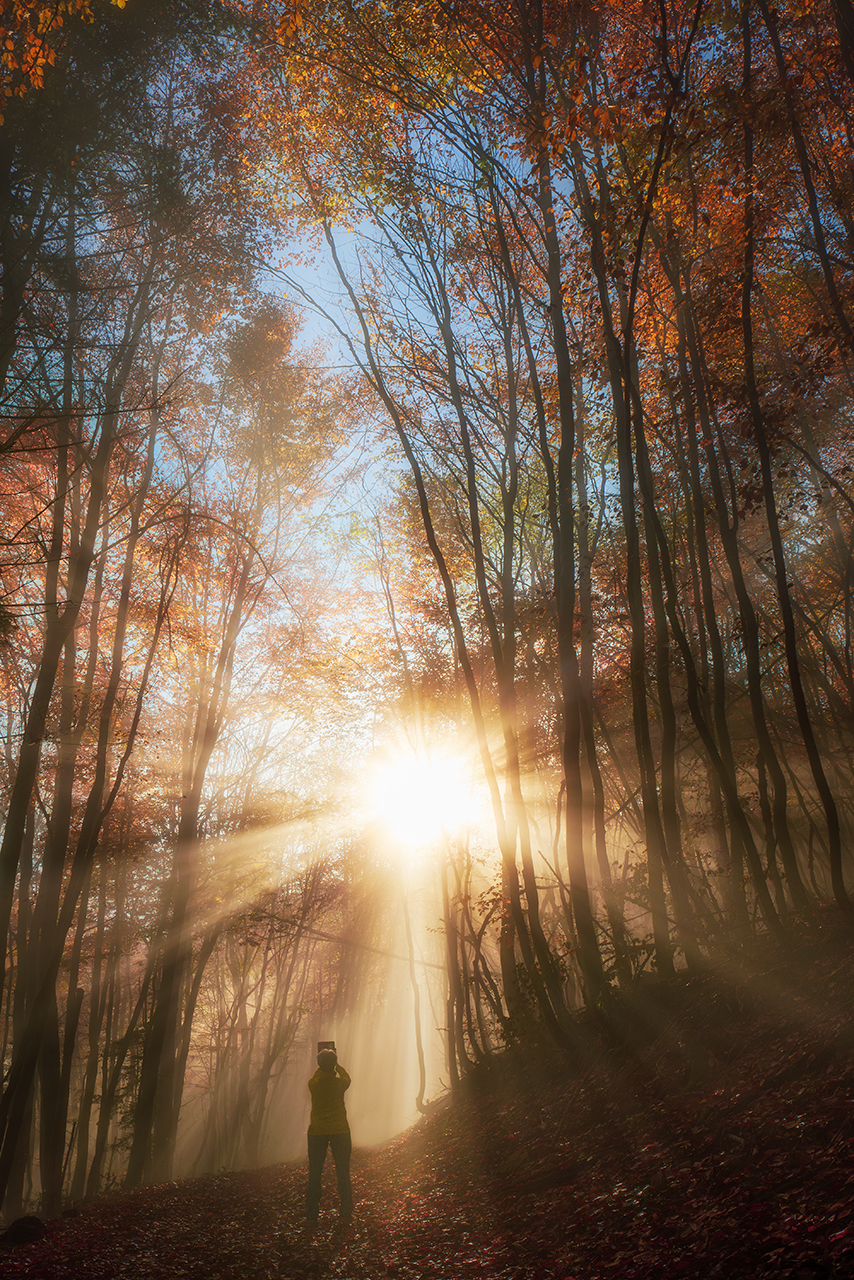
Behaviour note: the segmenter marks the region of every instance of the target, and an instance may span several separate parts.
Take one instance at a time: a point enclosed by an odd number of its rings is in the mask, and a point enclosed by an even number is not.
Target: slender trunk
[[[102,867],[99,875],[98,904],[90,982],[87,1036],[87,1054],[77,1116],[77,1128],[76,1135],[77,1151],[69,1195],[72,1204],[82,1198],[85,1186],[85,1179],[89,1158],[89,1133],[92,1107],[96,1089],[99,1060],[99,1048],[106,1008],[107,987],[105,981],[104,958],[107,870]]]
[[[787,793],[785,777],[769,734],[762,690],[758,619],[744,577],[738,541],[739,519],[736,504],[727,502],[722,481],[718,453],[722,441],[707,393],[704,372],[705,366],[699,335],[694,324],[689,284],[686,280],[685,294],[679,296],[686,304],[679,313],[684,320],[686,341],[695,373],[694,381],[708,477],[712,488],[713,510],[735,593],[744,649],[747,683],[753,723],[772,784],[772,805],[775,829],[793,904],[798,909],[805,908],[808,900],[799,872],[787,816]],[[720,777],[731,827],[738,831],[766,923],[776,929],[778,917],[766,889],[763,895],[764,873],[737,790],[724,702],[725,672],[722,662],[715,675],[713,710],[720,743],[727,765]],[[717,634],[714,619],[716,608],[709,577],[706,620],[711,638]],[[690,449],[697,453],[696,425],[690,416],[688,420]],[[696,503],[703,501],[698,478],[695,482]],[[692,465],[699,477],[699,462]]]
[[[786,912],[785,896],[776,858],[776,845],[771,808],[768,797],[767,774],[762,753],[757,754],[757,775],[761,817],[766,835],[766,850],[767,864],[766,873],[773,886],[778,911],[782,917]]]
[[[843,339],[843,355],[848,359],[854,347],[854,336],[840,296],[830,261],[818,199],[813,178],[813,170],[791,92],[789,74],[778,36],[776,9],[772,16],[765,0],[757,0],[774,54],[783,90],[783,96],[806,195],[816,250],[833,312]],[[755,198],[753,187],[753,131],[749,116],[744,116],[745,150],[745,174],[748,187],[745,198],[745,233],[750,242],[745,248],[745,267],[750,269],[751,285],[749,290],[745,279],[743,295],[752,293],[754,242],[753,226]],[[747,103],[753,90],[750,60],[750,0],[745,0],[743,7],[744,71],[743,86]],[[745,359],[752,361],[752,337],[751,333],[751,355]]]
[[[134,1187],[151,1178],[170,1178],[183,1088],[183,1075],[178,1076],[182,994],[191,949],[188,910],[196,873],[196,849],[203,789],[211,757],[220,733],[230,692],[236,642],[258,598],[250,586],[257,556],[251,543],[244,545],[234,576],[231,597],[225,607],[222,634],[213,672],[200,691],[184,762],[183,794],[167,903],[164,908],[159,959],[160,977],[145,1046],[125,1185]],[[262,487],[259,478],[255,498],[256,528],[262,505]]]
[[[828,833],[831,879],[834,896],[840,908],[849,913],[854,909],[844,882],[840,824],[837,806],[826,776],[809,714],[802,681],[795,622],[773,481],[771,453],[756,380],[752,307],[755,276],[754,137],[749,117],[743,123],[746,189],[744,212],[745,235],[742,322],[744,345],[744,374],[751,419],[760,461],[766,515],[774,561],[778,601],[782,617],[787,665],[795,710],[811,770],[824,810]],[[743,84],[746,97],[752,89],[751,67],[750,0],[744,0],[742,29],[744,46]],[[779,47],[764,0],[758,0],[779,58]],[[854,345],[854,338],[843,315],[837,315],[849,346]],[[832,299],[836,297],[832,273],[827,280]],[[810,181],[808,188],[812,210],[815,194]],[[802,149],[803,143],[796,129],[796,144]],[[802,168],[809,168],[804,156]],[[823,239],[819,243],[820,255]]]
[[[457,359],[445,278],[431,248],[427,248],[433,283],[439,303],[435,311],[444,345],[450,396],[457,418],[466,466],[466,494],[478,597],[486,624],[498,691],[505,759],[507,790],[504,807],[509,819],[504,833],[509,839],[504,857],[515,860],[517,839],[527,910],[527,922],[533,952],[532,963],[525,963],[550,1023],[560,1028],[561,1039],[567,1037],[568,1023],[560,976],[539,918],[538,891],[532,857],[527,812],[522,792],[518,742],[515,679],[515,609],[512,565],[515,536],[516,473],[518,464],[516,449],[517,420],[513,398],[509,406],[504,456],[509,478],[502,492],[503,538],[501,593],[504,627],[500,627],[492,604],[486,574],[486,559],[483,548],[476,465],[468,419],[457,372]],[[512,387],[515,381],[513,364],[508,362],[508,381]],[[508,334],[505,327],[505,357],[507,353]],[[526,945],[520,934],[524,957]]]
[[[102,1089],[94,1152],[86,1186],[86,1197],[92,1197],[100,1193],[103,1165],[116,1098],[127,1055],[132,1044],[137,1025],[144,1010],[151,982],[151,971],[144,978],[142,987],[122,1038],[112,1046],[114,1055],[111,1066],[102,1085]]]
[[[426,1070],[421,1019],[420,990],[417,979],[408,895],[405,889],[402,900],[405,930],[406,934],[409,976],[413,999],[413,1011],[415,1042],[419,1081],[418,1091],[416,1097],[416,1107],[419,1112],[424,1112],[424,1098],[426,1087]]]
[[[44,639],[40,661],[24,730],[17,772],[10,797],[0,854],[0,932],[7,934],[15,881],[28,808],[34,792],[51,699],[65,644],[77,622],[83,603],[108,498],[108,480],[119,432],[120,406],[145,321],[154,267],[153,254],[129,306],[122,342],[118,343],[106,380],[106,406],[98,421],[98,443],[89,461],[89,494],[77,552],[68,562],[65,599],[61,607],[56,583],[60,564],[65,563],[65,511],[69,478],[68,453],[73,443],[72,429],[74,392],[71,356],[77,331],[72,292],[63,389],[63,410],[60,415],[57,482],[48,568]],[[75,231],[72,221],[69,232],[69,269],[74,269]],[[0,1154],[0,1191],[5,1186],[4,1159]]]
[[[551,171],[547,152],[543,148],[539,155],[539,203],[545,227],[550,320],[556,365],[561,433],[555,478],[546,470],[550,483],[554,484],[552,531],[554,547],[558,627],[558,650],[563,710],[562,764],[566,790],[566,850],[573,915],[578,936],[586,998],[593,1007],[601,1000],[605,979],[591,902],[584,853],[583,828],[583,788],[581,768],[583,693],[581,687],[578,658],[574,640],[576,604],[576,568],[574,470],[578,445],[575,409],[575,383],[564,314],[560,244],[555,225]]]
[[[446,1050],[451,1092],[458,1090],[460,1082],[460,1065],[465,1071],[470,1065],[464,1055],[463,1045],[459,1041],[457,1011],[461,997],[458,964],[458,953],[456,933],[452,917],[447,880],[447,850],[440,869],[444,929],[446,948],[447,986],[446,1011]]]
[[[585,758],[590,775],[593,794],[593,839],[602,894],[614,949],[614,963],[618,982],[625,986],[631,979],[631,969],[627,946],[626,928],[621,905],[614,891],[606,837],[605,793],[591,710],[594,696],[594,637],[592,576],[593,548],[591,543],[585,448],[585,428],[582,399],[579,391],[576,418],[577,427],[576,470],[575,482],[578,510],[579,601],[580,623],[579,685],[580,696],[579,703]]]

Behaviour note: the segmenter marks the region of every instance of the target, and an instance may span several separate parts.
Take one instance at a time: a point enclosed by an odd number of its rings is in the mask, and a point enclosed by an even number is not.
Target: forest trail
[[[603,1052],[586,1073],[570,1075],[546,1058],[520,1066],[505,1062],[479,1092],[442,1108],[382,1149],[354,1151],[353,1176],[358,1218],[345,1233],[337,1227],[332,1162],[327,1160],[321,1229],[309,1240],[301,1225],[306,1167],[301,1163],[150,1187],[130,1196],[99,1201],[52,1225],[39,1243],[0,1251],[2,1280],[301,1280],[305,1277],[404,1277],[408,1280],[685,1280],[811,1280],[854,1276],[854,946],[839,934],[785,950],[769,942],[737,980],[708,979],[679,986],[680,1017],[658,1018],[657,1034],[635,1040],[633,1052]]]

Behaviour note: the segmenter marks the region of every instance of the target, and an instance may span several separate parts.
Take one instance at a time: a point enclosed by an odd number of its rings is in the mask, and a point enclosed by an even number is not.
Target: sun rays
[[[394,845],[408,852],[428,852],[459,832],[471,822],[473,801],[470,767],[461,756],[448,750],[419,754],[391,749],[377,755],[368,770],[367,795],[367,814],[369,819],[379,824]]]

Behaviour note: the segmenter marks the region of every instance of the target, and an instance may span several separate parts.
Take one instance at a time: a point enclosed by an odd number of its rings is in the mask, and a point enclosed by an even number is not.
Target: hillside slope
[[[572,1070],[545,1050],[507,1057],[478,1079],[466,1096],[445,1105],[389,1145],[353,1155],[358,1220],[346,1234],[336,1229],[331,1166],[325,1196],[326,1214],[315,1239],[305,1237],[301,1220],[305,1172],[300,1164],[145,1188],[134,1195],[82,1205],[77,1215],[49,1225],[42,1241],[0,1251],[0,1276],[31,1279],[240,1280],[333,1276],[419,1280],[597,1280],[605,1277],[706,1280],[802,1280],[854,1276],[854,947],[848,933],[828,924],[812,927],[795,948],[768,943],[714,974],[640,996],[624,1009],[627,1032],[618,1040],[580,1022],[582,1068]]]

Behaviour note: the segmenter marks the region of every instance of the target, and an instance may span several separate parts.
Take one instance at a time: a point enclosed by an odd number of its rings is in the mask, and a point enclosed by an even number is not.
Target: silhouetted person
[[[318,1069],[309,1081],[312,1104],[308,1138],[309,1176],[306,1203],[306,1217],[309,1228],[316,1225],[320,1208],[322,1172],[327,1151],[331,1147],[336,1169],[340,1205],[339,1210],[341,1222],[346,1225],[351,1220],[353,1208],[349,1168],[351,1152],[351,1138],[344,1100],[344,1095],[351,1082],[349,1074],[337,1063],[337,1055],[333,1050],[325,1049],[317,1054]]]

